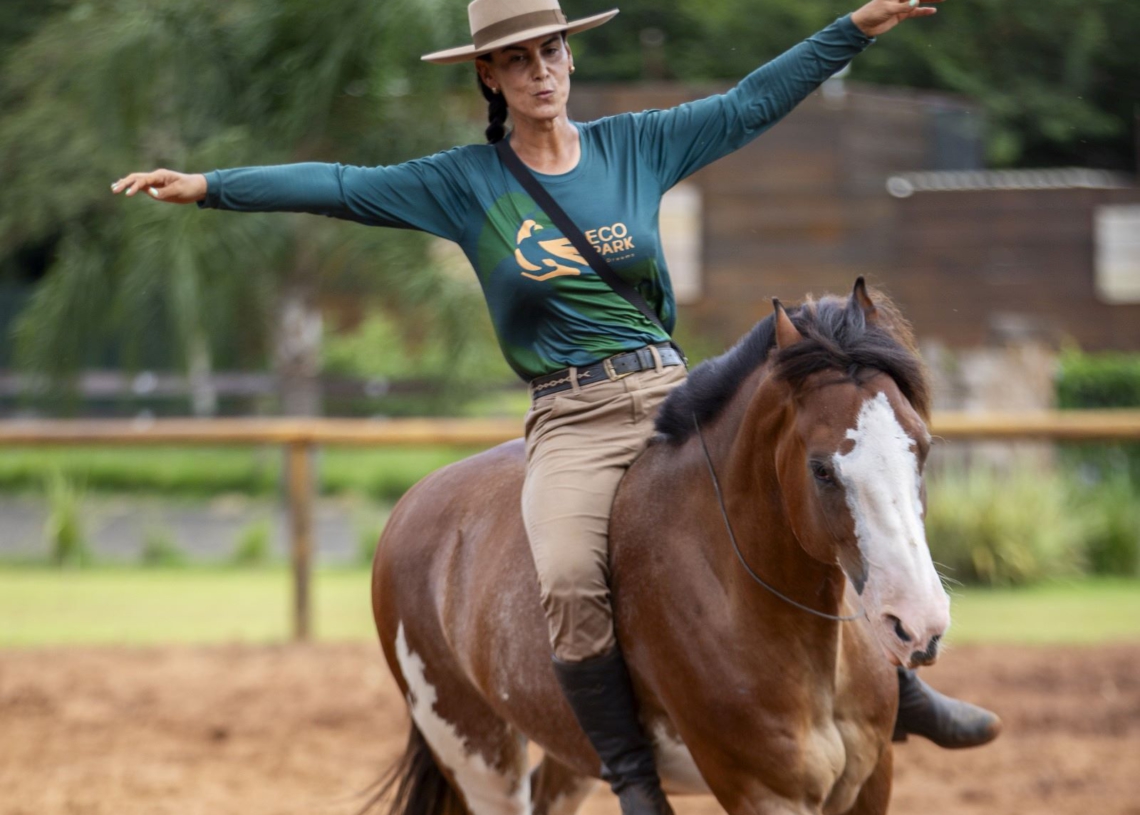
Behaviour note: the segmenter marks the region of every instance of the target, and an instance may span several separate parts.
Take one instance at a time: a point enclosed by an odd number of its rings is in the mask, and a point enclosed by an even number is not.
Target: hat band
[[[473,41],[476,49],[480,49],[503,38],[532,29],[549,25],[566,25],[567,19],[559,9],[551,9],[532,12],[505,19],[485,27],[473,33]]]

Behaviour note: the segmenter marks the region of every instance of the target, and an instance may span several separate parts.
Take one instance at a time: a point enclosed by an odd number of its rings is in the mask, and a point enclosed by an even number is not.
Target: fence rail
[[[297,640],[310,638],[313,476],[312,452],[317,446],[409,446],[430,444],[487,447],[521,436],[519,420],[351,419],[251,419],[173,420],[0,420],[0,447],[66,445],[279,445],[285,448],[294,593],[292,629]],[[1061,411],[976,414],[943,412],[932,417],[931,430],[938,440],[1140,441],[1140,410],[1119,411]]]

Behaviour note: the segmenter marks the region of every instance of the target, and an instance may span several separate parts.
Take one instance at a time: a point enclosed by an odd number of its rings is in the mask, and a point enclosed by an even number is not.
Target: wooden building
[[[767,134],[688,179],[684,199],[700,201],[695,221],[697,269],[677,269],[688,322],[728,344],[769,312],[773,295],[795,303],[807,293],[846,292],[859,274],[893,294],[921,336],[952,348],[975,347],[1028,334],[1054,344],[1072,339],[1088,350],[1140,350],[1140,191],[1129,177],[1083,170],[992,172],[982,170],[982,116],[965,100],[952,96],[847,84],[833,79]],[[576,87],[571,115],[584,120],[623,111],[669,107],[722,89],[664,85]],[[667,240],[673,222],[667,208],[662,225]]]

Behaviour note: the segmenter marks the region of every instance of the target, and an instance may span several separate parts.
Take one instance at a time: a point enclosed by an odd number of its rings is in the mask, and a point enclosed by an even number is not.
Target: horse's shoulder
[[[685,526],[692,495],[692,467],[688,462],[690,451],[679,445],[662,440],[654,440],[634,462],[621,482],[616,496],[611,519],[611,545],[614,551],[623,550],[628,553],[647,547],[653,547],[665,537],[682,532]]]

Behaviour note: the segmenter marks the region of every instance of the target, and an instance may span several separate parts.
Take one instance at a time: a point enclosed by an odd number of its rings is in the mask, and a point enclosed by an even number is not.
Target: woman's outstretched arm
[[[937,9],[907,0],[872,0],[857,11],[841,19],[754,71],[728,92],[667,109],[636,114],[640,152],[651,165],[665,190],[708,164],[744,146],[787,115],[792,109],[873,42],[874,37],[892,28],[902,20],[933,15]]]
[[[359,167],[336,164],[310,163],[217,170],[204,174],[186,174],[165,170],[131,174],[113,184],[112,191],[130,196],[143,192],[160,201],[176,203],[196,203],[201,207],[247,212],[299,212],[317,214],[373,225],[416,229],[454,240],[461,235],[470,197],[453,151],[387,167]]]

